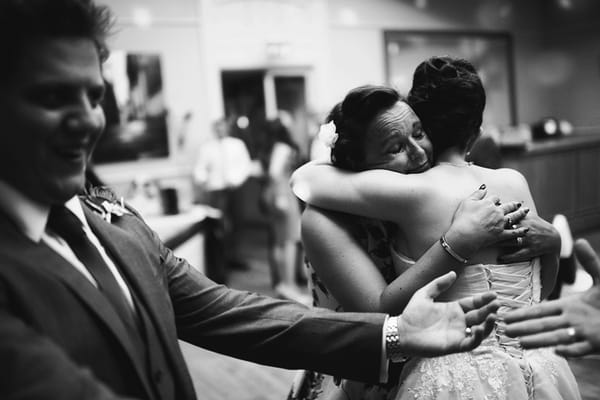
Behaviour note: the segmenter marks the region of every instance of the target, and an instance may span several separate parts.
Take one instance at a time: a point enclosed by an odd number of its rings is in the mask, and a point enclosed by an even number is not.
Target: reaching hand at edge
[[[544,302],[534,306],[513,311],[506,314],[503,319],[507,323],[506,332],[509,336],[519,337],[522,346],[526,348],[534,348],[552,346],[556,346],[556,353],[566,356],[576,357],[594,353],[600,353],[600,259],[585,239],[577,239],[574,249],[577,258],[586,271],[592,276],[594,283],[593,287],[584,292],[552,301]]]
[[[406,355],[427,356],[435,356],[471,350],[479,345],[484,338],[492,331],[496,317],[495,313],[499,306],[494,293],[490,292],[452,302],[434,302],[435,298],[452,285],[456,278],[456,272],[449,272],[431,282],[416,292],[399,318],[398,325],[399,336],[403,351]],[[471,328],[471,334],[467,333],[467,328]]]

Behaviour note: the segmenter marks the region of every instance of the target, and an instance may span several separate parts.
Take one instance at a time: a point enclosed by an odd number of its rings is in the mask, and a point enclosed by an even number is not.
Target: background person
[[[196,163],[193,171],[194,183],[205,198],[206,203],[220,210],[222,215],[221,222],[220,236],[222,241],[221,245],[224,262],[224,270],[213,271],[211,278],[221,283],[226,282],[228,269],[244,269],[248,267],[238,254],[238,244],[236,232],[240,229],[236,219],[233,200],[238,188],[242,186],[251,174],[252,168],[252,162],[247,147],[241,139],[231,136],[231,123],[222,117],[212,123],[213,137],[202,144],[199,150]]]

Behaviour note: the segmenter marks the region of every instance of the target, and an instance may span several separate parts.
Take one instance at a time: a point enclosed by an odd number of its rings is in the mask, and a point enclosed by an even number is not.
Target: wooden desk
[[[177,256],[185,259],[192,265],[200,271],[206,274],[210,268],[207,268],[207,264],[212,264],[214,261],[211,256],[211,249],[207,249],[207,241],[210,243],[215,227],[221,219],[221,214],[219,210],[203,205],[195,205],[187,211],[174,215],[166,215],[152,216],[145,218],[146,223],[156,232],[163,241],[167,247],[173,250]]]
[[[519,148],[502,148],[503,166],[519,170],[528,180],[539,214],[547,220],[551,221],[555,214],[564,214],[568,219],[572,232],[576,234],[591,230],[600,228],[600,130],[597,134],[575,134],[561,138],[530,142]]]

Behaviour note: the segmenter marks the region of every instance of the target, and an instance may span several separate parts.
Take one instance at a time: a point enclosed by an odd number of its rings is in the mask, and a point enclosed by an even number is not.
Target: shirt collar
[[[45,230],[50,209],[50,206],[46,204],[41,204],[32,200],[6,182],[0,180],[0,211],[4,212],[16,225],[21,232],[36,243],[40,241]],[[65,207],[74,213],[85,227],[89,227],[86,220],[80,203],[77,196],[74,196],[65,203]]]

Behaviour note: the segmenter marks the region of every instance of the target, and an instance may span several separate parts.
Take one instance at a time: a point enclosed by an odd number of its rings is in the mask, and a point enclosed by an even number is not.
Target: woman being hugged
[[[457,207],[480,183],[486,185],[493,201],[519,200],[531,212],[527,219],[536,218],[535,206],[526,181],[520,173],[507,169],[490,170],[464,162],[465,154],[479,134],[485,102],[485,93],[479,77],[471,64],[464,60],[435,56],[417,67],[408,101],[419,117],[433,145],[435,166],[423,173],[404,175],[381,169],[372,169],[359,173],[351,173],[325,165],[307,165],[296,172],[291,181],[297,195],[309,203],[320,207],[394,222],[398,230],[392,250],[393,264],[400,276],[380,293],[380,303],[392,310],[398,295],[411,295],[414,289],[410,281],[396,284],[402,277],[419,276],[419,266],[412,261],[422,257],[435,241],[454,260],[459,279],[441,300],[448,300],[492,290],[497,292],[507,310],[540,301],[553,287],[557,265],[556,254],[510,264],[498,263],[502,248],[489,242],[480,247],[463,239],[470,233],[464,230],[453,236],[450,230]],[[516,340],[508,339],[499,325],[476,351],[445,357],[410,360],[402,371],[397,398],[438,399],[470,398],[541,399],[580,399],[575,380],[565,360],[548,351],[523,351]],[[338,165],[356,158],[356,154],[348,151],[347,141],[361,141],[360,132],[348,132],[356,117],[342,108],[338,121],[334,120],[338,138],[332,150],[332,161]],[[364,130],[363,137],[371,130],[381,130],[387,128],[375,121]],[[512,243],[519,245],[530,239],[512,239]],[[348,279],[339,276],[340,285]],[[373,168],[386,168],[384,163]]]

